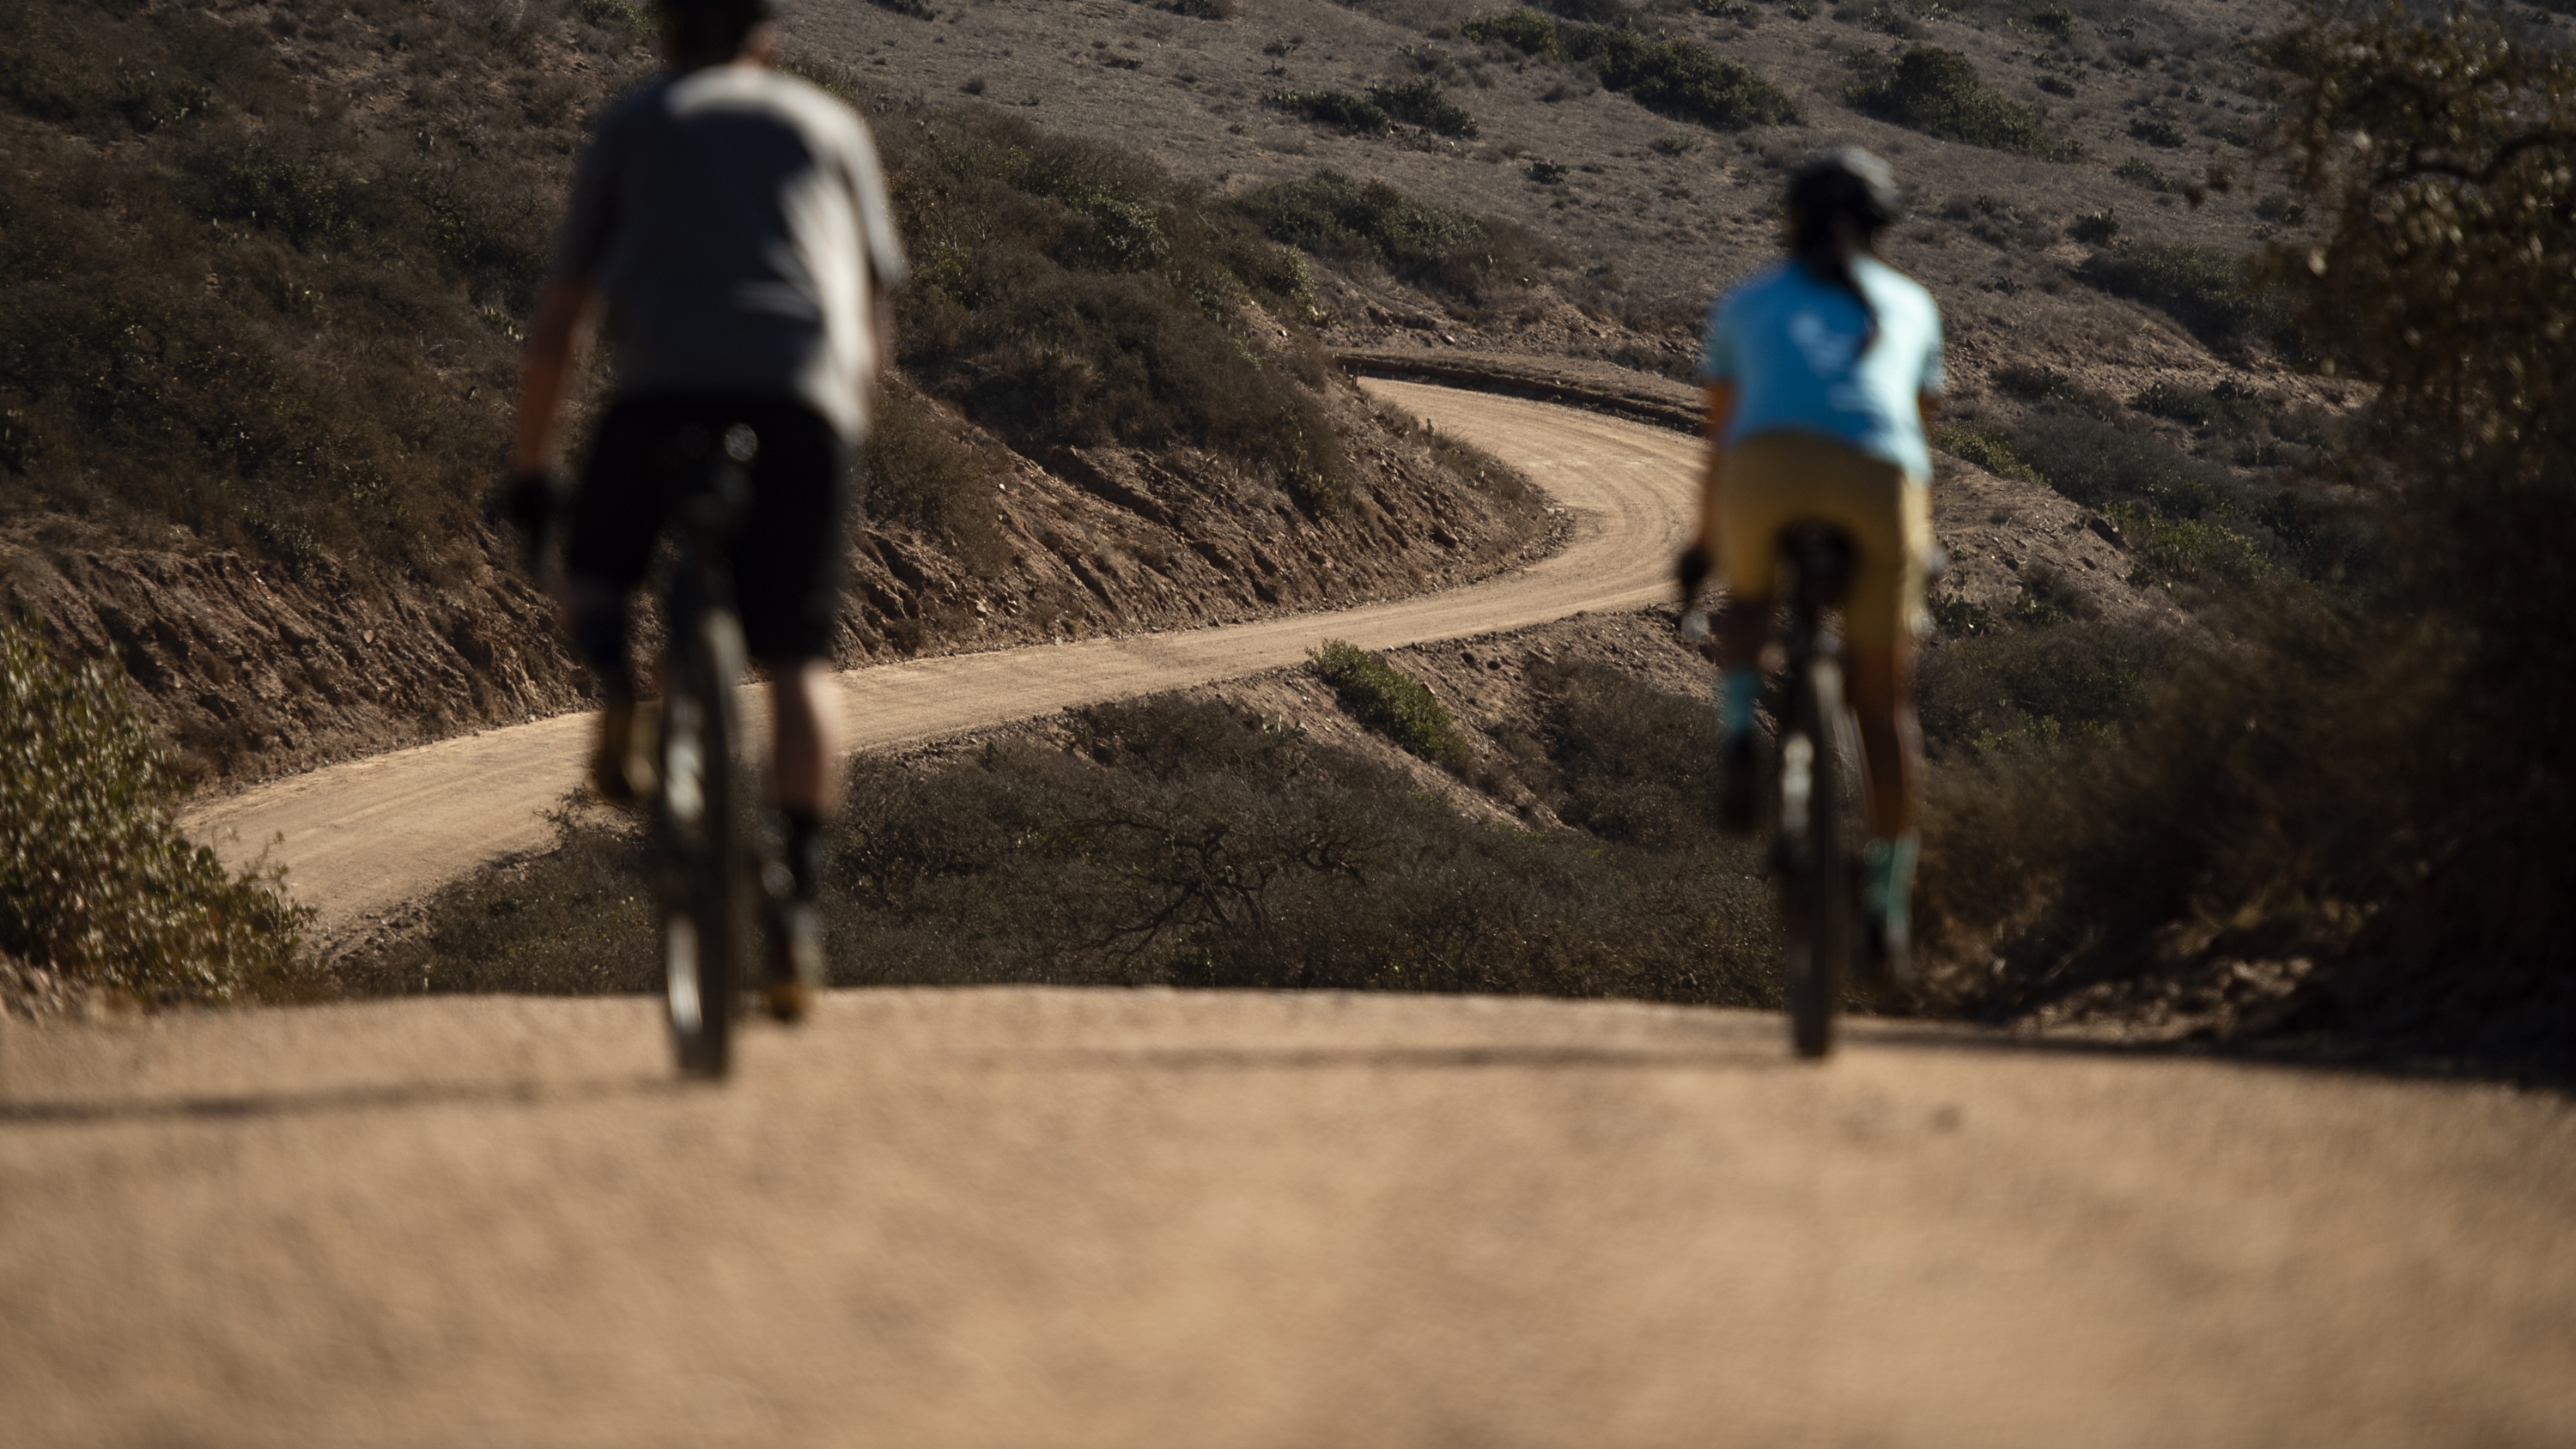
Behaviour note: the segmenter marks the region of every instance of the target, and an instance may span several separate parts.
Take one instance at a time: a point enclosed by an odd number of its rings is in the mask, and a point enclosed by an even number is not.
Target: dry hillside
[[[194,775],[243,779],[578,706],[586,689],[478,502],[498,472],[518,342],[585,117],[651,66],[630,7],[564,0],[106,6],[47,0],[0,44],[0,412],[0,606],[40,619],[73,654],[116,660]],[[1226,619],[1386,596],[1480,577],[1548,546],[1547,511],[1508,471],[1387,424],[1330,368],[1306,321],[1304,270],[1244,220],[1111,150],[1055,141],[990,116],[918,108],[877,117],[910,228],[938,217],[1021,243],[998,280],[938,271],[905,294],[906,363],[870,452],[871,517],[851,539],[852,601],[835,649],[842,663]],[[1106,219],[1141,228],[1143,262],[1101,246]]]

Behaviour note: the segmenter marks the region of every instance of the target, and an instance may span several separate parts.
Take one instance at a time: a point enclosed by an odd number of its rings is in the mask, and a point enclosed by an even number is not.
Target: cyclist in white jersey
[[[571,200],[528,346],[510,488],[512,511],[527,520],[544,512],[554,422],[582,333],[595,321],[613,346],[617,382],[572,504],[561,605],[576,647],[600,679],[606,708],[591,779],[606,798],[626,802],[652,790],[649,732],[639,726],[628,644],[628,595],[641,579],[679,488],[689,442],[747,425],[758,435],[747,504],[731,541],[731,579],[747,647],[773,679],[772,788],[781,816],[787,882],[772,891],[770,1009],[792,1020],[821,971],[820,921],[814,905],[840,748],[828,662],[854,505],[852,467],[880,370],[891,362],[890,291],[905,279],[905,262],[872,142],[860,117],[813,85],[774,71],[770,0],[656,0],[667,70],[609,108],[577,165]]]

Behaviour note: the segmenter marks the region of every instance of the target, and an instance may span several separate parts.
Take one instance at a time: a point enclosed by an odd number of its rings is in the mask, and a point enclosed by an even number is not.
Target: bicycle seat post
[[[1820,653],[1838,653],[1838,635],[1820,625],[1824,612],[1843,603],[1849,587],[1853,548],[1841,530],[1819,523],[1797,523],[1782,532],[1779,546],[1790,575],[1788,594],[1802,639],[1797,643]]]

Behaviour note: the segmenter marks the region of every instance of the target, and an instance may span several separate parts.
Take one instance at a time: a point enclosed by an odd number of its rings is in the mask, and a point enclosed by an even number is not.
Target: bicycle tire
[[[1780,830],[1784,922],[1789,940],[1784,959],[1784,985],[1793,1047],[1802,1057],[1821,1058],[1833,1049],[1835,1017],[1849,972],[1854,920],[1845,826],[1848,791],[1843,758],[1839,673],[1832,660],[1810,660],[1795,680],[1782,739]]]
[[[742,673],[743,652],[738,624],[728,611],[675,611],[695,618],[674,628],[666,680],[657,817],[663,853],[662,920],[667,1009],[679,1071],[685,1076],[722,1079],[730,1070],[732,1038],[748,963],[749,800],[740,762],[741,722],[733,684]]]

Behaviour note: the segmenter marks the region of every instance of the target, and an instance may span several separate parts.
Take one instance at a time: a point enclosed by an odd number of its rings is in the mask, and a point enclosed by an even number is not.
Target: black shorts
[[[828,658],[840,609],[853,497],[851,448],[834,428],[806,404],[790,399],[704,395],[641,395],[616,398],[602,420],[574,504],[565,565],[572,578],[602,583],[622,593],[641,583],[686,471],[680,438],[689,429],[716,438],[738,422],[753,429],[759,444],[750,469],[752,499],[733,536],[729,562],[748,652],[760,660]]]

